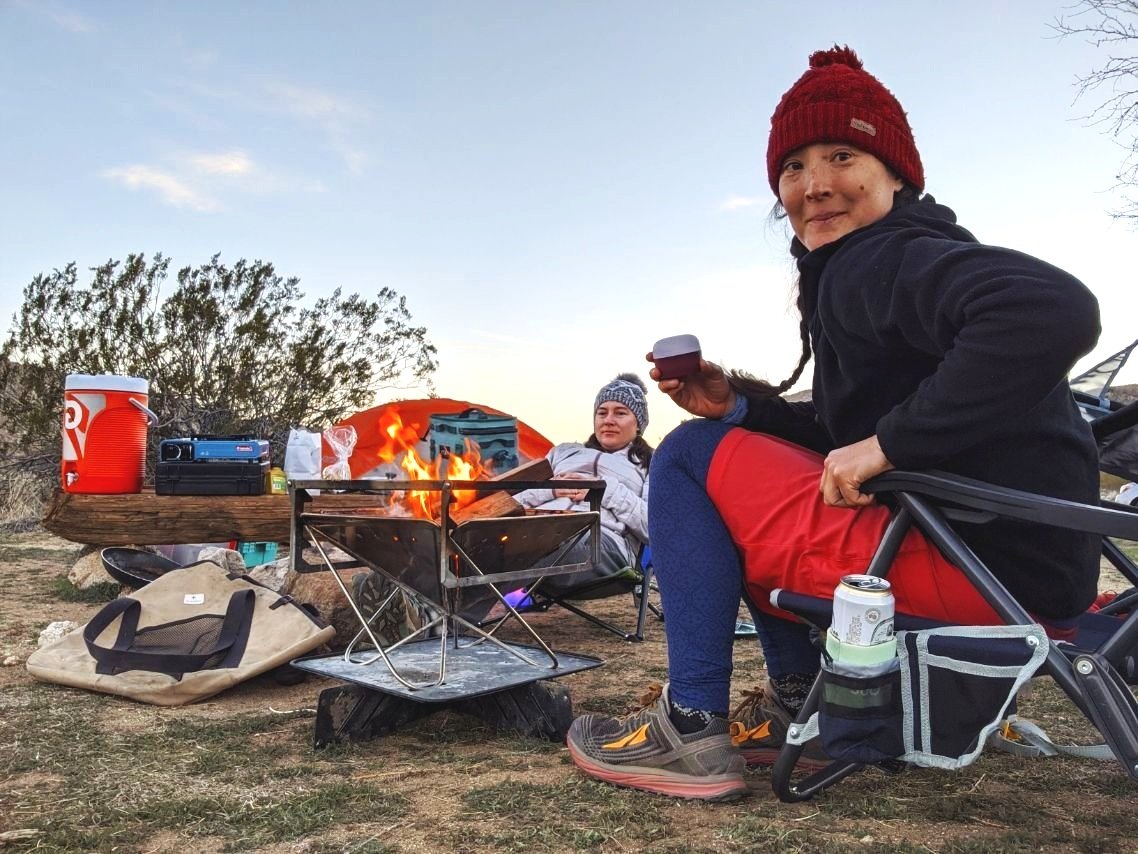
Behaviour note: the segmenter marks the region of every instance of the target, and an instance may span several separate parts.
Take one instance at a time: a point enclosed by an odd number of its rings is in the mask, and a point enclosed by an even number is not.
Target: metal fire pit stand
[[[295,667],[352,683],[321,692],[317,713],[315,745],[375,737],[448,705],[476,715],[498,727],[550,738],[562,738],[572,718],[568,690],[542,681],[600,665],[600,659],[552,650],[507,600],[498,585],[530,588],[544,577],[589,569],[597,559],[600,535],[599,510],[604,481],[304,481],[292,483],[292,566],[298,572],[329,570],[361,627],[342,654],[309,657],[292,662]],[[451,515],[455,492],[468,490],[477,493],[559,488],[588,489],[590,512],[480,518],[456,523]],[[439,521],[390,515],[373,507],[315,510],[310,508],[315,490],[335,493],[342,507],[344,495],[389,496],[411,490],[438,494]],[[400,589],[425,613],[433,615],[414,634],[385,646],[371,626],[393,602]],[[365,616],[336,570],[362,566],[380,573],[395,586],[392,592],[371,617]],[[592,541],[591,561],[537,568],[533,565],[543,557],[589,535]],[[508,617],[486,630],[460,612],[472,606],[489,603],[503,606]],[[526,646],[501,640],[494,635],[507,620],[514,618],[535,643]],[[311,564],[303,554],[309,543],[321,559]],[[334,561],[329,546],[350,559]],[[373,647],[365,652],[357,648],[366,641]]]

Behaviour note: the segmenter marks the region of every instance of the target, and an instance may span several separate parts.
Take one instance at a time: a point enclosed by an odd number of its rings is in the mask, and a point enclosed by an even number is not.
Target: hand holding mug
[[[667,395],[684,410],[699,417],[721,418],[730,413],[735,406],[736,396],[727,379],[726,375],[721,367],[700,357],[695,371],[678,378],[666,378],[659,368],[654,366],[649,372],[649,376],[657,382],[659,390]],[[653,353],[647,353],[646,358],[649,362],[656,363]]]

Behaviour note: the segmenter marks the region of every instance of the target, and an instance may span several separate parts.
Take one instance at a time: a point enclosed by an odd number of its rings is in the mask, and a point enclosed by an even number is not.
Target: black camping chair
[[[628,641],[643,641],[649,611],[662,621],[663,615],[660,605],[651,598],[656,590],[649,548],[642,547],[637,561],[638,566],[626,568],[619,573],[605,578],[591,579],[562,592],[548,592],[540,582],[532,594],[532,609],[544,611],[556,605],[582,618],[599,627],[614,633]],[[583,603],[621,595],[630,595],[636,616],[636,622],[631,632],[587,610]]]
[[[621,572],[602,578],[590,578],[566,589],[558,590],[540,580],[529,588],[515,594],[517,609],[522,612],[545,612],[558,606],[628,641],[643,641],[648,613],[653,613],[658,619],[663,620],[663,611],[658,603],[651,600],[656,591],[650,549],[643,545],[638,555],[637,566],[624,568]],[[584,603],[622,595],[631,595],[636,621],[631,629],[620,626],[588,610]]]
[[[915,526],[963,573],[1009,627],[1036,622],[953,530],[950,520],[966,518],[972,522],[1001,517],[1093,532],[1106,537],[1138,542],[1138,507],[1085,505],[1008,489],[942,473],[890,471],[865,484],[862,490],[877,495],[891,494],[897,508],[867,572],[877,576],[885,576],[907,531]],[[1135,649],[1138,644],[1138,608],[1124,618],[1087,614],[1074,641],[1052,641],[1038,673],[1050,675],[1087,719],[1098,729],[1114,756],[1132,779],[1138,780],[1138,705],[1126,682],[1138,682]],[[802,801],[864,767],[858,762],[838,761],[798,782],[791,780],[802,746],[788,743],[782,750],[775,765],[771,783],[780,800]],[[830,602],[777,590],[771,601],[823,629],[829,624]],[[814,685],[793,728],[805,726],[822,701],[822,678]],[[929,628],[931,622],[898,614],[897,629]],[[1134,565],[1119,551],[1133,573]]]
[[[1136,341],[1070,381],[1072,393],[1084,416],[1091,424],[1099,450],[1099,466],[1101,471],[1130,481],[1138,481],[1138,410],[1133,403],[1126,405],[1111,398],[1110,393],[1113,382],[1133,351],[1138,345]]]
[[[1138,568],[1115,540],[1138,541],[1138,508],[1103,500],[1099,506],[1084,505],[1021,492],[947,474],[891,471],[863,485],[864,492],[893,496],[894,515],[867,573],[884,577],[907,531],[914,525],[957,566],[1008,625],[1026,625],[1034,620],[951,528],[952,519],[975,521],[1003,517],[1093,532],[1102,535],[1102,555],[1133,587],[1079,620],[1075,639],[1052,643],[1039,672],[1050,675],[1101,735],[1130,778],[1138,780],[1138,706],[1128,685],[1138,682]],[[1071,380],[1072,394],[1092,428],[1099,450],[1101,471],[1138,482],[1138,401],[1125,405],[1110,398],[1111,385],[1137,345],[1138,340]],[[796,783],[791,778],[802,747],[788,743],[777,760],[772,779],[773,790],[784,801],[802,801],[864,767],[858,762],[836,762]],[[824,631],[830,625],[832,602],[778,590],[771,601]],[[794,726],[804,726],[820,705],[824,688],[819,678]],[[895,626],[898,631],[919,631],[937,626],[929,620],[898,613]]]

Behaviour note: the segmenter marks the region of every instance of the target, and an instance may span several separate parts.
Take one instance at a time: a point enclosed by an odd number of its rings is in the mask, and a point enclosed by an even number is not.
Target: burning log
[[[524,507],[505,491],[489,493],[475,502],[451,512],[451,519],[456,525],[480,518],[524,515]],[[548,459],[542,458],[520,466],[488,479],[497,482],[549,480],[554,474]]]

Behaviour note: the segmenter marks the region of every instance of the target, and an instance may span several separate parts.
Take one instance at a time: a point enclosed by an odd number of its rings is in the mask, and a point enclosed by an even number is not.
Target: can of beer
[[[894,599],[889,582],[881,578],[862,574],[845,575],[835,590],[833,601],[833,618],[830,630],[841,644],[858,646],[870,646],[886,642],[893,638],[894,611]]]

